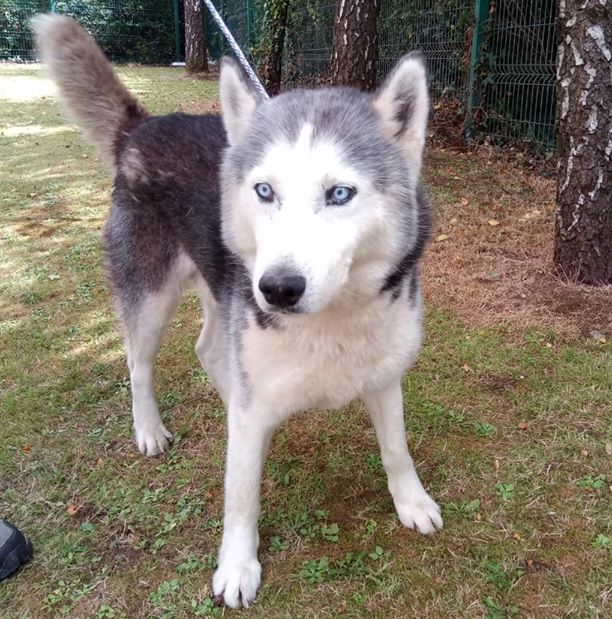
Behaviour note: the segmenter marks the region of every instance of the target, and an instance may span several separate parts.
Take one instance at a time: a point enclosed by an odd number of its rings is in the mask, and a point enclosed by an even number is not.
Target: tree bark
[[[263,84],[270,95],[278,94],[281,85],[282,65],[289,0],[267,0],[264,5],[264,21],[262,39],[262,59],[259,66],[259,70]]]
[[[188,74],[208,72],[208,57],[204,31],[202,1],[200,0],[184,0],[185,30],[185,49],[186,69]]]
[[[559,159],[557,186],[554,261],[561,272],[571,279],[594,285],[612,284],[612,31],[612,0],[560,0],[559,13],[559,42],[557,62],[558,153]]]
[[[333,41],[331,63],[331,75],[333,84],[353,86],[363,90],[373,90],[376,85],[376,72],[378,56],[378,42],[377,21],[380,5],[380,0],[336,0],[336,10],[333,33]]]

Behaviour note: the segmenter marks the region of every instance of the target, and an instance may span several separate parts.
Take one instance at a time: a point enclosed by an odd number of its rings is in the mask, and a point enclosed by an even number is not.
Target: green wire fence
[[[36,13],[53,11],[73,16],[94,36],[106,54],[114,61],[125,62],[163,63],[176,59],[176,48],[173,0],[0,0],[0,61],[31,61],[35,59],[34,46],[28,20]]]
[[[496,141],[522,140],[548,151],[554,146],[556,33],[555,24],[555,0],[381,0],[378,28],[379,36],[378,76],[382,79],[401,55],[411,50],[420,49],[427,63],[434,108],[434,121],[452,109],[452,129],[456,132],[459,125],[468,136]],[[95,37],[112,60],[151,63],[168,63],[182,58],[183,34],[182,1],[173,0],[0,0],[0,60],[26,61],[35,59],[27,19],[36,12],[53,10],[75,16]],[[328,83],[335,7],[334,0],[289,0],[283,63],[283,85],[288,86]],[[267,0],[216,0],[216,6],[248,58],[256,67],[262,51],[262,28]],[[227,47],[214,24],[207,20],[205,26],[210,54],[213,59],[227,53]]]
[[[552,144],[554,140],[555,89],[556,69],[556,35],[555,26],[556,8],[554,0],[507,0],[491,3],[488,34],[479,57],[483,116],[481,130],[488,135],[503,139],[521,139],[545,146]]]

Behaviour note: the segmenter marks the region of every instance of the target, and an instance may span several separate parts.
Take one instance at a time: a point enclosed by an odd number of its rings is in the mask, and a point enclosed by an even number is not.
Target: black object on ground
[[[30,539],[25,536],[22,532],[13,525],[0,517],[0,581],[7,578],[16,571],[32,557],[32,545]]]

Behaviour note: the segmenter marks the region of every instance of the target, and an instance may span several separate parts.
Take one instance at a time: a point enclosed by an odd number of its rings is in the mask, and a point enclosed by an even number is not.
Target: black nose
[[[298,275],[282,275],[265,273],[259,281],[259,288],[267,302],[271,305],[281,308],[288,308],[294,306],[298,301],[304,292],[306,287],[306,279]]]

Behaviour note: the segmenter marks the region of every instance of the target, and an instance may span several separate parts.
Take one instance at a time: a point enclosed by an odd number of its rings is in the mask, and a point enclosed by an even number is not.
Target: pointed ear
[[[229,57],[223,57],[220,72],[220,97],[223,120],[230,144],[237,142],[244,136],[250,124],[252,115],[260,101],[260,96],[250,84],[247,77],[237,63]]]
[[[407,158],[417,166],[417,171],[420,172],[423,151],[429,110],[429,100],[427,88],[427,79],[424,61],[420,53],[413,52],[403,57],[397,64],[378,91],[374,102],[374,106],[381,118],[388,136],[398,144]]]

